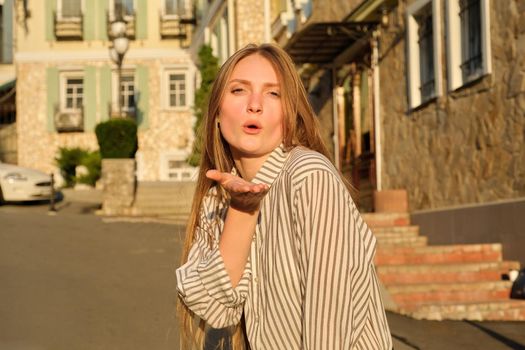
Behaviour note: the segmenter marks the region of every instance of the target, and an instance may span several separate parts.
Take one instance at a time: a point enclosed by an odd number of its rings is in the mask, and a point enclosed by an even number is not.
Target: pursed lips
[[[245,133],[250,134],[257,134],[261,132],[262,128],[262,127],[258,121],[247,121],[247,122],[243,124],[243,129]]]

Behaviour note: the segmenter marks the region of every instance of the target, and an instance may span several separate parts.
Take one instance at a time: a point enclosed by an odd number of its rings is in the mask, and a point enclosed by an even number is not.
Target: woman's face
[[[283,139],[283,113],[279,80],[276,72],[270,62],[260,54],[252,54],[238,62],[225,86],[224,95],[220,107],[219,117],[221,134],[228,143],[234,158],[248,157],[253,158],[266,158],[274,149],[280,145]]]

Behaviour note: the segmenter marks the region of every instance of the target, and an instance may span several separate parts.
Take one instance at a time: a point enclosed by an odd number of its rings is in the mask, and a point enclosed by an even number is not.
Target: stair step
[[[385,265],[377,267],[377,272],[381,281],[385,286],[405,284],[436,283],[455,283],[460,282],[495,281],[502,280],[502,276],[508,274],[509,270],[514,269],[519,270],[521,264],[516,261],[505,261],[501,262],[487,262],[475,263],[453,264],[429,264],[407,265]]]
[[[488,282],[454,283],[413,284],[415,285],[394,285],[387,288],[389,295],[400,307],[413,306],[425,304],[433,304],[443,302],[468,302],[483,301],[508,300],[510,296],[510,292],[512,285],[512,281],[490,281]]]
[[[376,266],[387,265],[427,264],[440,264],[466,262],[502,261],[502,249],[501,244],[466,244],[464,245],[452,245],[436,246],[414,247],[378,247],[375,259]]]
[[[373,229],[379,227],[405,226],[410,226],[410,215],[407,213],[363,213],[362,216],[367,225]]]
[[[525,321],[525,300],[518,300],[510,299],[501,301],[489,301],[472,303],[447,303],[422,305],[414,309],[405,309],[397,310],[401,313],[412,317],[416,319],[437,320],[460,320],[483,321]]]
[[[373,233],[377,236],[382,236],[382,235],[386,236],[391,235],[400,235],[415,236],[419,235],[419,226],[409,225],[411,226],[396,226],[376,227],[372,228]]]
[[[423,236],[418,236],[414,237],[378,237],[378,246],[383,248],[395,246],[400,246],[421,247],[427,245],[427,237]]]

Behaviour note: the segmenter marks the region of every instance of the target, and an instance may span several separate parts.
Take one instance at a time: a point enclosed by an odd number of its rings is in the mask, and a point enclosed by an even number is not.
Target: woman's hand
[[[220,172],[216,170],[209,170],[206,174],[207,177],[217,182],[229,193],[231,198],[230,205],[233,208],[237,210],[249,213],[253,213],[259,209],[260,202],[269,189],[268,185],[264,184],[255,184],[247,181],[237,176],[227,173]]]

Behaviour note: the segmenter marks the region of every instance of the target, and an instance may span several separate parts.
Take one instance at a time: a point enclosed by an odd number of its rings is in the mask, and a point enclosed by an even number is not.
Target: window
[[[58,0],[58,8],[59,18],[66,19],[71,19],[80,18],[82,15],[82,0]]]
[[[160,174],[161,180],[170,181],[196,181],[198,168],[192,167],[185,161],[188,155],[187,152],[180,150],[173,150],[167,152],[161,153]]]
[[[118,13],[121,13],[124,19],[129,20],[135,16],[135,0],[110,0],[110,19],[114,19]]]
[[[430,6],[426,6],[425,11],[419,14],[416,18],[419,27],[418,34],[419,63],[420,69],[420,87],[419,87],[422,100],[427,100],[433,97],[435,92],[434,66],[433,51],[433,33],[432,14]]]
[[[125,17],[134,15],[134,0],[116,0],[116,2],[117,6],[121,6],[123,12],[123,16]]]
[[[490,31],[489,0],[447,0],[447,51],[449,90],[454,90],[491,72]]]
[[[182,17],[186,14],[186,10],[185,6],[186,0],[166,0],[164,1],[165,5],[165,13],[166,15],[170,15]]]
[[[120,90],[118,87],[119,84],[118,73],[117,71],[113,71],[112,82],[112,114],[116,114],[119,110],[120,105],[122,109],[122,113],[126,113],[132,116],[136,113],[135,78],[135,74],[134,70],[128,69],[123,69],[120,82]]]
[[[194,81],[190,77],[195,77],[195,70],[193,65],[175,65],[169,66],[163,68],[161,98],[163,107],[170,110],[188,110],[193,105],[194,93]]]
[[[440,46],[440,7],[439,0],[418,0],[408,7],[407,12],[407,49],[408,69],[409,103],[410,108],[415,108],[441,94],[441,86],[442,82],[440,73],[441,69]]]
[[[181,73],[170,73],[169,76],[169,85],[168,89],[169,93],[169,107],[179,107],[186,106],[186,79],[185,74]]]
[[[135,110],[135,106],[134,75],[123,75],[121,79],[120,97],[120,101],[123,111],[131,112]]]
[[[482,72],[481,36],[481,21],[480,0],[460,0],[460,7],[461,36],[462,40],[462,59],[461,68],[464,81],[474,77],[479,76]]]
[[[62,111],[78,111],[82,109],[83,103],[83,97],[84,93],[83,88],[83,78],[79,76],[66,77],[67,76],[63,78],[63,85],[62,87],[63,91],[61,101],[61,106]]]
[[[83,72],[79,71],[67,71],[60,74],[59,104],[55,106],[54,125],[57,132],[76,132],[83,131],[84,125],[84,115],[83,111],[84,99],[84,79]]]

